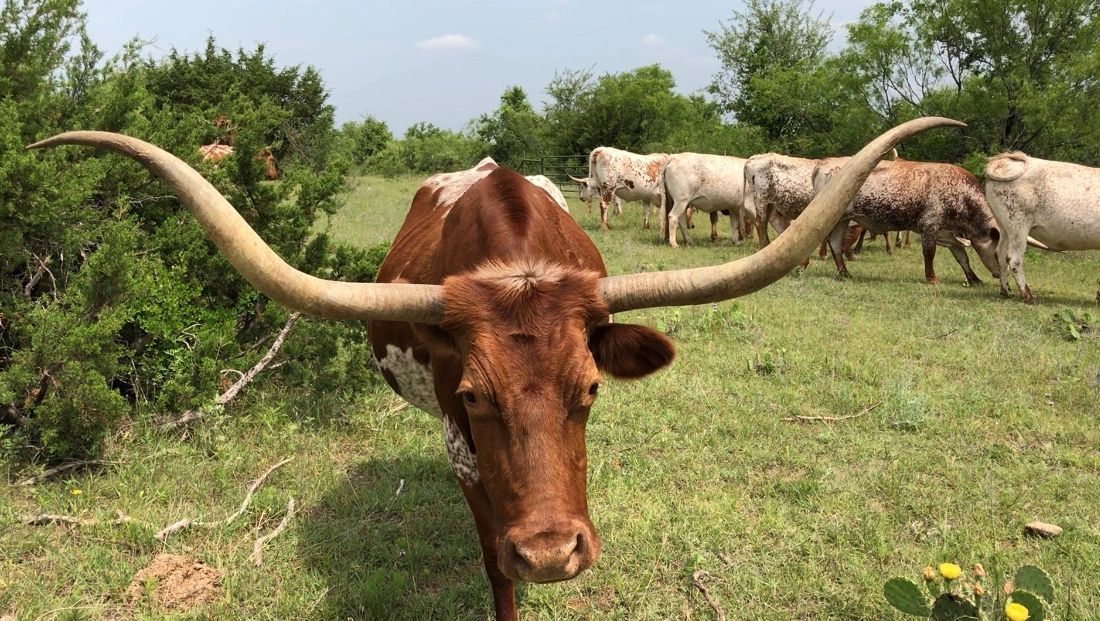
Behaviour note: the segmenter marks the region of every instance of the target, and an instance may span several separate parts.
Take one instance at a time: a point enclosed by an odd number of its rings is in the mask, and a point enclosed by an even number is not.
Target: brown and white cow
[[[684,219],[686,210],[690,207],[711,214],[712,226],[712,240],[717,238],[716,222],[718,213],[724,211],[730,216],[731,238],[735,244],[742,240],[745,205],[744,169],[745,159],[728,156],[693,153],[689,152],[671,155],[664,168],[661,188],[661,235],[673,247],[677,247],[677,227],[681,231],[686,245],[691,243],[687,223]]]
[[[970,267],[966,247],[973,247],[983,263],[995,278],[999,273],[996,255],[996,223],[975,176],[959,166],[941,163],[899,160],[880,162],[846,212],[846,217],[856,222],[872,233],[884,233],[888,231],[909,230],[920,233],[927,283],[938,283],[933,264],[937,245],[947,246],[962,269],[969,285],[982,282]],[[813,177],[814,187],[820,191],[846,162],[848,158],[828,158],[819,161]],[[841,246],[846,227],[838,227],[830,236],[829,242],[840,279],[849,276]]]
[[[1008,273],[1014,275],[1021,299],[1034,303],[1034,296],[1025,280],[1022,265],[1027,244],[1054,250],[1081,250],[1100,249],[1100,203],[1096,200],[1100,188],[1100,169],[1070,163],[1033,158],[1019,152],[1001,154],[990,159],[986,167],[985,196],[1000,227],[998,255],[1000,262],[1000,283],[1002,295],[1009,296]]]
[[[526,179],[544,191],[548,193],[558,206],[568,213],[569,209],[566,199],[558,186],[550,179],[544,175],[526,175]]]
[[[330,282],[295,270],[273,252],[213,186],[179,159],[138,139],[102,132],[68,132],[31,146],[78,144],[110,148],[141,162],[175,191],[226,258],[256,288],[287,308],[330,319],[367,321],[375,356],[389,385],[404,398],[441,417],[444,440],[450,463],[475,518],[498,620],[516,620],[514,579],[545,582],[572,578],[596,561],[601,545],[587,507],[585,428],[601,383],[601,372],[624,378],[640,378],[671,363],[674,347],[664,335],[644,326],[610,322],[610,314],[643,308],[716,302],[759,290],[785,275],[831,230],[879,158],[900,140],[930,127],[962,124],[945,118],[912,120],[871,142],[829,185],[781,239],[753,255],[718,266],[608,277],[600,254],[588,236],[549,197],[518,174],[487,162],[471,170],[432,177],[419,188],[375,283]]]
[[[601,228],[606,230],[610,228],[607,216],[608,204],[615,200],[639,201],[643,203],[644,227],[648,229],[651,209],[660,205],[660,193],[661,175],[669,156],[662,153],[642,155],[610,147],[601,146],[592,150],[589,157],[588,177],[582,178],[571,177],[580,187],[580,199],[584,202],[590,202],[595,197],[599,197]]]
[[[744,188],[746,209],[754,212],[759,245],[764,248],[770,243],[767,224],[771,223],[778,233],[782,233],[793,219],[799,216],[814,198],[813,175],[818,160],[790,156],[774,153],[752,155],[744,164]]]

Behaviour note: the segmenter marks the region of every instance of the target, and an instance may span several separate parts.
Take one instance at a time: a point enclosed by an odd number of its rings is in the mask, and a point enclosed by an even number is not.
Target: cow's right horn
[[[244,278],[260,291],[287,308],[308,314],[331,319],[362,320],[370,319],[438,323],[443,315],[442,287],[437,285],[377,283],[353,283],[320,279],[291,267],[268,246],[219,192],[197,172],[180,159],[157,147],[135,138],[109,132],[91,131],[75,131],[64,133],[30,145],[32,149],[68,144],[76,144],[110,149],[141,163],[170,187],[196,218],[207,235]]]
[[[963,123],[946,118],[928,117],[910,121],[888,131],[860,150],[833,178],[804,211],[776,241],[752,255],[723,265],[688,269],[607,277],[600,279],[601,292],[612,313],[636,309],[663,306],[699,304],[724,300],[747,294],[767,286],[789,272],[816,248],[841,218],[847,206],[857,193],[880,159],[901,141],[924,130],[940,126],[966,127]]]
[[[583,185],[587,185],[589,180],[586,176],[586,178],[578,178],[571,176],[573,175],[568,175],[571,180],[579,184]]]

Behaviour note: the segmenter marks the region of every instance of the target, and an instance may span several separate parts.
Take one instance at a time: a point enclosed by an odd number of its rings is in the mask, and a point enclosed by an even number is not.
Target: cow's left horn
[[[601,290],[611,312],[662,306],[699,304],[724,300],[748,294],[767,286],[789,272],[816,248],[836,224],[878,162],[901,141],[922,131],[941,126],[966,127],[963,123],[946,118],[928,117],[910,121],[888,131],[860,150],[813,200],[806,209],[776,241],[752,255],[723,265],[689,269],[608,277],[601,279]]]
[[[435,285],[409,284],[354,283],[320,279],[291,267],[268,246],[219,192],[197,172],[180,159],[155,146],[135,138],[109,132],[75,131],[60,134],[28,146],[33,149],[66,144],[76,144],[110,149],[138,161],[168,185],[197,219],[206,234],[235,268],[256,288],[277,302],[293,310],[330,319],[363,320],[370,319],[438,323],[443,315],[442,287]]]
[[[573,177],[572,175],[568,175],[571,180],[579,184],[583,185],[587,185],[589,180],[586,176],[586,178],[581,178]]]
[[[1050,251],[1051,249],[1046,245],[1030,236],[1028,236],[1027,241],[1027,245],[1040,249]]]

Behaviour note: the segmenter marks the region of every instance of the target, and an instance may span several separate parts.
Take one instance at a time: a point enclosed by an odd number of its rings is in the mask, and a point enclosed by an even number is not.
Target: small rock
[[[1059,536],[1063,533],[1063,529],[1056,525],[1047,523],[1040,521],[1034,521],[1025,525],[1025,534],[1038,537],[1051,538]]]
[[[10,613],[0,616],[0,621],[16,621],[16,617],[13,613]]]

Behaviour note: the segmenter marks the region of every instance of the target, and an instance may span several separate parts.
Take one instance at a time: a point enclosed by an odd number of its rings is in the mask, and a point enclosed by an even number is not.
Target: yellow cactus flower
[[[74,496],[78,496],[82,494],[82,490],[78,488],[73,488],[70,493]]]
[[[1009,621],[1025,621],[1030,617],[1030,613],[1026,607],[1018,603],[1013,602],[1006,605],[1005,610],[1005,614]]]
[[[962,571],[959,565],[952,563],[941,563],[939,566],[939,573],[947,580],[954,580],[960,577]]]
[[[934,581],[936,578],[936,574],[934,569],[930,566],[926,566],[923,572],[925,580],[930,581]]]
[[[972,568],[972,570],[976,577],[981,578],[986,576],[986,573],[982,564],[980,563],[975,563]]]

